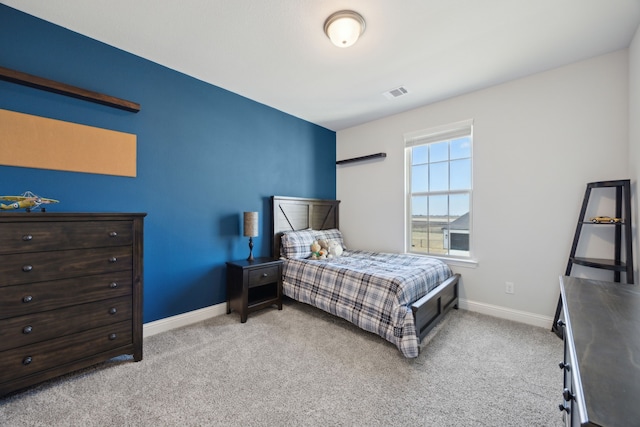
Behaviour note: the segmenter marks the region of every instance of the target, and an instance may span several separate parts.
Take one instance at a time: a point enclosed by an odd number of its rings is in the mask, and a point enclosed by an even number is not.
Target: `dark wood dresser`
[[[560,285],[564,319],[559,319],[559,326],[563,328],[565,351],[564,361],[559,364],[564,373],[564,387],[560,409],[565,412],[565,426],[640,426],[640,405],[637,400],[640,395],[640,290],[634,285],[599,281],[565,276],[560,278]]]
[[[0,213],[0,396],[78,369],[86,367],[122,354],[132,354],[136,361],[142,360],[143,223],[144,214],[112,213],[13,213]]]

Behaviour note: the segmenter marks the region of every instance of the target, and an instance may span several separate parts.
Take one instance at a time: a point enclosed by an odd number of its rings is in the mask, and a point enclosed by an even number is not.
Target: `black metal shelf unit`
[[[622,180],[604,181],[588,183],[586,189],[569,257],[565,275],[570,276],[574,264],[613,271],[615,282],[621,282],[621,273],[625,273],[626,284],[634,284],[632,243],[630,180]],[[588,225],[597,226],[614,227],[613,235],[614,241],[614,253],[612,259],[576,257],[576,252],[583,227]],[[602,188],[615,188],[615,218],[621,218],[621,222],[605,223],[594,223],[585,219],[587,209],[592,190]],[[552,331],[561,336],[563,331],[557,325],[562,309],[562,301],[559,299],[552,327]],[[624,238],[624,252],[623,249],[623,236]]]

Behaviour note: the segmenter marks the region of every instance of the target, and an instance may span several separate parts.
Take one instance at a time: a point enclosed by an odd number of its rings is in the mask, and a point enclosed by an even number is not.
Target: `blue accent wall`
[[[146,212],[144,248],[144,323],[225,302],[225,261],[246,258],[248,254],[248,240],[240,235],[242,211],[258,211],[260,215],[260,236],[254,239],[256,256],[270,256],[270,195],[335,198],[336,178],[335,168],[336,140],[334,132],[251,100],[0,4],[0,66],[139,103],[142,111],[133,113],[7,82],[0,80],[0,108],[45,117],[130,133],[137,134],[137,177],[133,178],[4,166],[0,166],[0,195],[16,195],[28,190],[45,197],[58,199],[62,202],[47,209],[58,212]]]

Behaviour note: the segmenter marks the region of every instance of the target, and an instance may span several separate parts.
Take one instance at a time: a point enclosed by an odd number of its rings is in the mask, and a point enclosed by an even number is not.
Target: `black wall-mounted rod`
[[[336,165],[355,162],[368,160],[378,158],[382,158],[386,157],[386,153],[377,153],[375,154],[358,157],[342,160],[336,161]]]

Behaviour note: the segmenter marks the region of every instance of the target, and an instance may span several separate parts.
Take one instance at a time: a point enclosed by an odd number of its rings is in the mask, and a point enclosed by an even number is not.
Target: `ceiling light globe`
[[[325,22],[324,29],[325,32],[334,45],[344,48],[351,46],[357,41],[360,35],[364,32],[365,22],[361,15],[355,12],[346,10],[337,12],[328,17]]]
[[[329,27],[328,32],[329,37],[334,44],[339,47],[348,47],[354,44],[360,36],[360,24],[352,18],[346,17],[335,20]]]

